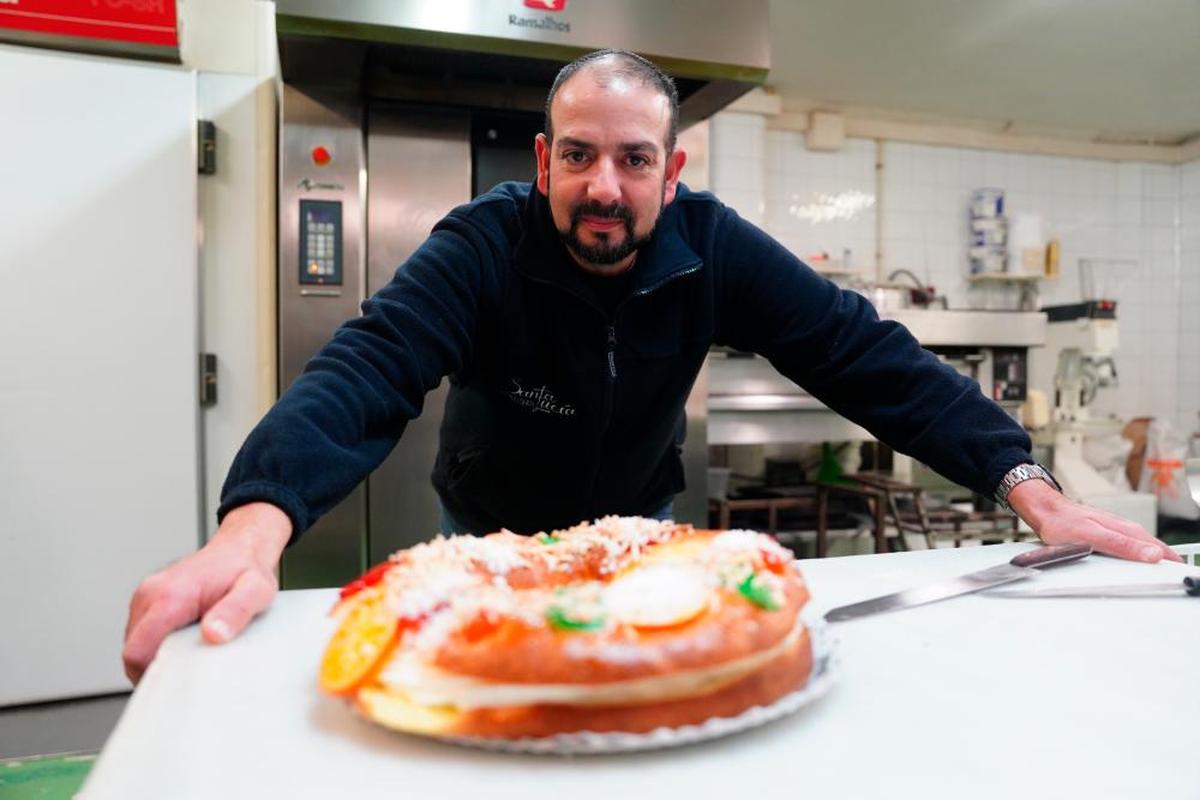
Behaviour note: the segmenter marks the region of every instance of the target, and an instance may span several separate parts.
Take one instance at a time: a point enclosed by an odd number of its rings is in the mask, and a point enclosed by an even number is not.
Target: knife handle
[[[1183,579],[1185,590],[1187,595],[1195,597],[1200,597],[1200,577],[1192,576],[1188,576]]]
[[[1092,553],[1091,546],[1083,544],[1067,544],[1046,546],[1020,554],[1013,558],[1010,563],[1015,566],[1027,568],[1041,568],[1070,562],[1086,557]]]

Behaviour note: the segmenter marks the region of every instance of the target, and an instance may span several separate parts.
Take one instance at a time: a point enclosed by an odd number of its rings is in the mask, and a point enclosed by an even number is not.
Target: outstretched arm
[[[350,492],[392,449],[408,421],[419,415],[424,397],[445,375],[460,369],[469,357],[482,301],[497,273],[488,266],[497,248],[462,208],[440,222],[430,237],[399,270],[393,280],[365,303],[363,315],[343,325],[251,433],[233,462],[223,490],[218,530],[205,547],[142,581],[131,602],[123,656],[127,676],[137,682],[169,632],[200,619],[205,639],[218,644],[238,635],[251,619],[269,606],[277,590],[276,569],[284,547]]]

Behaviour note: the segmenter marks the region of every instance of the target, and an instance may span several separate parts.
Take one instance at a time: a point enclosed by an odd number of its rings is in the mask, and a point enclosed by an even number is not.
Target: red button
[[[328,149],[323,146],[318,146],[312,149],[311,155],[313,162],[319,166],[325,166],[332,160],[332,156]]]

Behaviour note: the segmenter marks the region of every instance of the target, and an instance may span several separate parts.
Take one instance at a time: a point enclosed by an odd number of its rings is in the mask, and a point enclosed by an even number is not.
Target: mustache
[[[572,229],[579,225],[585,215],[605,219],[617,220],[623,222],[627,231],[632,231],[634,220],[633,211],[627,206],[618,202],[606,205],[593,200],[580,203],[571,208],[571,217]]]

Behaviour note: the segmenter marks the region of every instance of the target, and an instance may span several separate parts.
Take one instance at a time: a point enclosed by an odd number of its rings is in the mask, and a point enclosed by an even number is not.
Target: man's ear
[[[677,186],[681,171],[686,163],[687,157],[686,151],[677,146],[667,159],[666,170],[664,178],[664,192],[663,205],[665,206],[671,203],[675,198]]]
[[[537,174],[536,185],[539,192],[546,196],[548,195],[548,189],[550,158],[550,145],[544,133],[538,133],[535,138],[535,152],[537,167]]]

